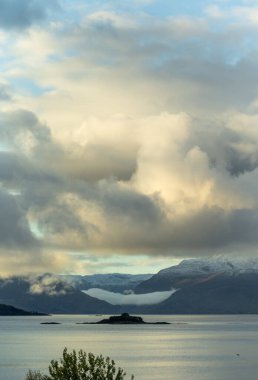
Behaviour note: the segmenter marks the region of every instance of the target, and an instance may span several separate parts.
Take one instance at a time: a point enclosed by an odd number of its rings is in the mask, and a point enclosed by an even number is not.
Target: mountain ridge
[[[116,292],[133,291],[137,285],[153,276],[153,274],[138,274],[134,275],[130,274],[111,273],[109,274],[104,274],[82,275],[81,276],[75,275],[66,275],[61,277],[71,282],[73,286],[80,290],[87,290],[91,288],[99,288],[105,290]]]
[[[135,289],[135,293],[139,294],[142,293],[147,293],[157,291],[166,291],[172,288],[180,288],[192,285],[199,281],[204,280],[209,276],[217,273],[223,273],[228,276],[238,275],[242,273],[258,273],[258,261],[254,259],[242,260],[244,259],[228,259],[219,257],[217,258],[212,258],[208,259],[204,258],[198,259],[187,259],[182,261],[177,265],[161,270],[155,275],[138,285]]]
[[[137,283],[140,278],[135,278],[130,275],[119,274],[111,275],[93,275],[94,285],[99,281],[99,286],[117,286],[116,280],[118,280],[118,288],[123,290],[125,295],[129,289],[134,295],[141,295],[174,289],[176,292],[161,302],[155,304],[143,305],[134,304],[130,305],[125,304],[113,305],[105,301],[84,293],[70,281],[65,281],[64,276],[54,276],[49,274],[33,277],[15,277],[7,279],[0,279],[0,303],[11,305],[15,307],[27,310],[36,310],[43,313],[64,314],[114,314],[124,312],[143,314],[234,314],[238,313],[253,314],[258,314],[258,261],[254,259],[248,260],[232,260],[221,258],[211,259],[197,258],[185,260],[178,264],[160,271],[156,274],[148,278],[149,275],[141,275],[144,281]],[[131,286],[131,278],[137,284],[132,291]],[[109,283],[105,284],[105,280],[109,279]],[[125,284],[121,283],[125,279]],[[80,286],[84,286],[83,282]]]
[[[166,290],[173,288],[178,290],[167,299],[156,305],[144,307],[141,313],[166,314],[253,314],[258,313],[258,261],[254,259],[248,260],[238,259],[232,260],[217,258],[215,259],[197,259],[183,260],[179,265],[167,268],[160,271],[150,279],[140,284],[136,289],[136,294],[147,293],[151,291]]]

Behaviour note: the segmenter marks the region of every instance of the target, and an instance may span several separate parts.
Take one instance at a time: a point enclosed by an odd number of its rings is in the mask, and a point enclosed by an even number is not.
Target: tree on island
[[[80,349],[78,353],[74,350],[69,353],[66,347],[63,351],[62,357],[59,361],[52,360],[49,367],[49,375],[42,374],[38,371],[34,371],[30,370],[27,374],[25,380],[125,380],[126,373],[120,367],[116,368],[114,361],[108,357],[104,358],[101,354],[96,356],[92,353],[87,353]],[[133,380],[135,376],[131,375],[131,380]]]

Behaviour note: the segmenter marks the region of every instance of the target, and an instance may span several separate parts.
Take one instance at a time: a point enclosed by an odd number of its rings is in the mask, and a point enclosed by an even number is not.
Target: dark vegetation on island
[[[50,322],[41,322],[42,325],[57,325],[62,324],[60,322],[56,322],[52,321]]]
[[[139,316],[132,316],[128,313],[123,313],[120,315],[110,316],[109,318],[103,319],[97,322],[87,322],[77,323],[80,324],[127,324],[170,324],[167,322],[146,322]]]

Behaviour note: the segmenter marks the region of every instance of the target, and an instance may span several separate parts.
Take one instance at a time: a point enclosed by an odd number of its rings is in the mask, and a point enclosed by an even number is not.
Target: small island
[[[127,313],[124,313],[119,316],[111,316],[107,319],[106,319],[101,320],[95,323],[99,324],[144,324],[146,323],[141,317],[137,316],[132,316]]]
[[[110,316],[109,318],[101,320],[97,322],[88,322],[76,323],[79,324],[170,324],[167,322],[145,322],[141,317],[137,316],[131,316],[131,315],[127,313],[123,313],[119,316]]]
[[[49,322],[42,322],[39,324],[46,325],[58,325],[62,323],[58,322],[51,321]]]

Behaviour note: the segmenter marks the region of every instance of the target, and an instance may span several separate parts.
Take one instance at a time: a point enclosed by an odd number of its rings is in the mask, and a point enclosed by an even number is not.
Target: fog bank
[[[88,295],[104,301],[108,302],[113,305],[150,305],[157,304],[165,300],[171,296],[171,295],[177,291],[174,289],[170,291],[156,292],[144,294],[126,294],[116,293],[96,288],[92,288],[84,291],[82,291]]]

